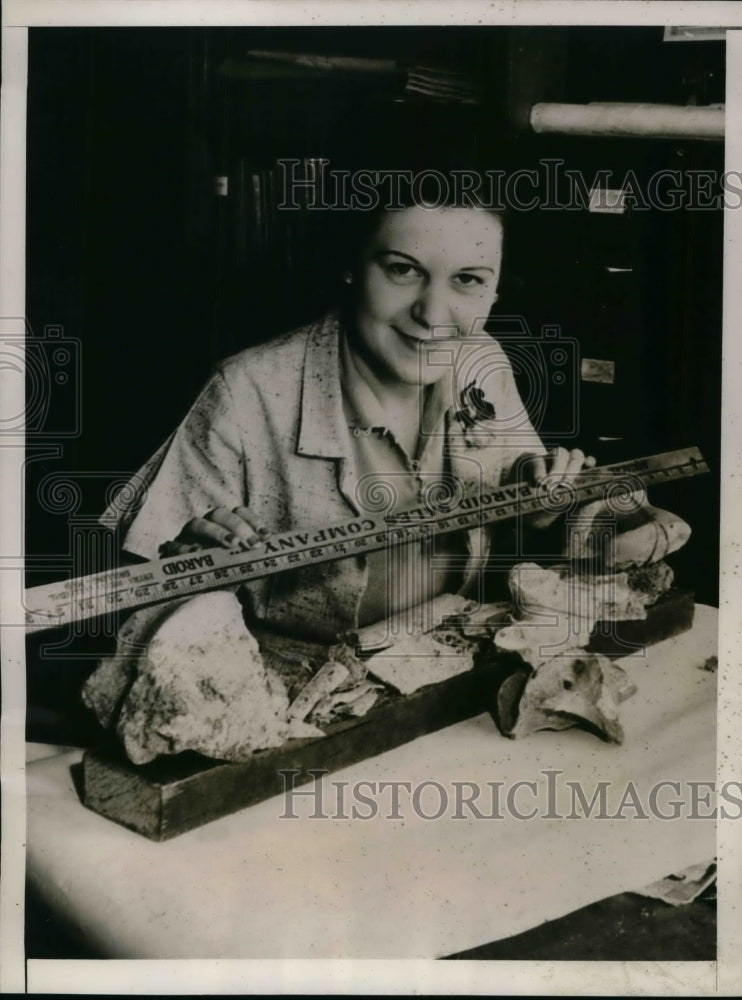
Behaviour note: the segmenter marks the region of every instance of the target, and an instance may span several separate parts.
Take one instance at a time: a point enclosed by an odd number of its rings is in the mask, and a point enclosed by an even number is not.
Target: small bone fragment
[[[540,616],[546,616],[545,624],[557,614],[567,614],[574,619],[584,619],[592,627],[596,621],[637,620],[646,619],[646,597],[630,587],[626,572],[594,575],[579,575],[567,564],[549,568],[543,568],[534,563],[518,563],[510,572],[508,582],[514,604],[514,617],[527,620]]]
[[[561,656],[544,662],[527,678],[518,707],[517,718],[505,734],[516,738],[543,729],[561,730],[579,725],[597,732],[606,740],[622,743],[623,732],[618,716],[618,703],[634,692],[633,686],[626,680],[622,670],[603,656],[576,649],[572,655]]]
[[[598,500],[581,507],[573,519],[567,545],[562,556],[571,560],[591,560],[607,570],[620,569],[656,562],[682,547],[690,538],[691,528],[682,518],[668,511],[651,506],[646,500],[646,494],[636,493],[620,501]],[[631,498],[635,504],[631,510]]]
[[[445,644],[435,640],[434,633],[420,636],[406,636],[390,649],[376,654],[367,661],[368,671],[381,681],[390,685],[403,694],[409,694],[424,686],[442,681],[473,668],[473,651],[456,652]]]
[[[315,705],[310,714],[311,721],[319,725],[326,725],[345,717],[352,716],[363,716],[375,703],[380,693],[381,687],[370,682],[364,681],[354,687],[346,690],[332,692]]]
[[[303,720],[308,716],[316,704],[338,688],[349,676],[349,670],[343,664],[329,659],[320,669],[305,685],[292,703],[288,710],[288,718]]]

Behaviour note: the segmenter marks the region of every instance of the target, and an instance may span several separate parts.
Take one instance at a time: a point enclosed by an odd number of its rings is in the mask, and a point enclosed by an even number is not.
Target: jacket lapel
[[[303,369],[300,420],[296,452],[304,456],[332,460],[336,463],[338,488],[353,512],[358,514],[359,510],[355,502],[356,474],[342,401],[339,348],[340,326],[337,314],[332,313],[311,327],[308,335]]]

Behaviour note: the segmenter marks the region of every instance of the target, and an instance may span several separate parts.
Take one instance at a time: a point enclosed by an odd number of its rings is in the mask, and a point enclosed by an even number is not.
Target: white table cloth
[[[582,731],[542,732],[515,742],[502,737],[487,714],[468,720],[322,778],[323,812],[340,814],[338,782],[346,782],[344,811],[371,812],[356,792],[369,797],[379,812],[373,819],[311,818],[315,800],[303,795],[292,800],[297,819],[282,818],[288,806],[282,795],[163,843],[151,842],[83,808],[74,789],[69,767],[82,757],[79,749],[37,759],[27,769],[28,877],[50,906],[107,956],[122,958],[436,958],[520,932],[618,892],[635,889],[715,855],[715,824],[711,818],[661,819],[657,812],[672,813],[671,800],[681,801],[683,817],[693,808],[691,782],[715,781],[715,675],[701,666],[717,649],[717,611],[699,605],[693,630],[621,661],[639,690],[621,709],[626,741],[617,747]],[[572,802],[567,781],[579,782],[589,801],[599,782],[606,782],[607,813],[615,816],[623,799],[623,818],[566,819]],[[492,814],[489,782],[500,782],[501,818],[455,817],[457,781],[480,786],[479,811]],[[412,796],[400,786],[398,818],[389,819],[391,792],[377,788],[382,781],[410,782],[423,812],[432,816],[449,799],[439,819],[425,819],[412,808]],[[667,786],[650,807],[651,789],[662,780],[680,782],[680,795]],[[708,788],[698,785],[696,814],[709,815]],[[531,820],[507,815],[507,792],[519,813],[538,812]],[[549,810],[546,772],[551,770],[558,793]],[[355,785],[361,781],[377,782],[376,793]],[[536,781],[536,787],[513,788],[516,781]],[[648,816],[638,819],[626,795]]]

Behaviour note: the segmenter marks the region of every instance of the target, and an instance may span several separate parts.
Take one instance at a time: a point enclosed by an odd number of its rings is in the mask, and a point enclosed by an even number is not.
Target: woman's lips
[[[434,339],[434,335],[429,333],[424,333],[420,336],[406,333],[390,323],[390,327],[401,339],[417,349],[424,344],[430,344]],[[449,336],[442,336],[440,340],[458,340],[460,336],[457,328],[456,332],[452,332]],[[439,330],[445,330],[442,326]]]
[[[404,341],[417,349],[430,338],[425,337],[418,337],[411,335],[405,333],[395,326],[391,325],[391,329]]]

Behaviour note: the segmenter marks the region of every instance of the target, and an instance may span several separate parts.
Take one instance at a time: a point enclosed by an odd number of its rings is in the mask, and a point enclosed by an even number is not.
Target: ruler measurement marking
[[[540,491],[527,483],[520,483],[505,487],[494,487],[479,494],[465,493],[458,504],[465,509],[436,511],[419,506],[388,516],[371,514],[330,527],[279,534],[249,553],[222,549],[200,550],[202,555],[170,557],[156,560],[139,567],[112,570],[26,590],[26,603],[33,608],[24,612],[28,632],[93,618],[116,609],[131,608],[243,582],[246,577],[255,579],[300,566],[342,558],[361,549],[372,550],[392,544],[404,544],[465,527],[473,527],[548,508]],[[573,485],[565,486],[565,499],[577,502],[603,496],[609,485],[625,486],[629,492],[666,480],[698,475],[709,470],[697,449],[687,449],[588,470],[577,476]]]

